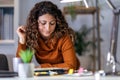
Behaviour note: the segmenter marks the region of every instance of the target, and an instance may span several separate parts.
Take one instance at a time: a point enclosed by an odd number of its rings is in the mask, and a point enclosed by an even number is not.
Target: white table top
[[[24,78],[16,77],[4,78],[0,78],[0,80],[120,80],[120,76],[106,76],[98,78],[97,79],[93,76],[78,76],[80,77],[76,76],[78,77],[72,76],[42,76],[36,77],[37,76],[30,78]]]

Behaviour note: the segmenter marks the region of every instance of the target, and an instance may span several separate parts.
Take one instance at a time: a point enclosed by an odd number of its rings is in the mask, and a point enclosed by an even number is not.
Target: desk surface
[[[0,80],[49,80],[47,79],[52,80],[120,80],[120,76],[108,76],[100,77],[100,79],[95,79],[95,77],[93,76],[82,76],[78,77],[66,76],[40,76],[40,77],[26,78],[13,77],[9,78],[0,78]]]

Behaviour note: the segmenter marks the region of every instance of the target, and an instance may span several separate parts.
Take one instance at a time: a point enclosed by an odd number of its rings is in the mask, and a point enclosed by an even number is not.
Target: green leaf
[[[27,49],[25,50],[21,50],[20,52],[20,56],[23,62],[26,63],[30,63],[32,59],[34,52],[33,50]]]

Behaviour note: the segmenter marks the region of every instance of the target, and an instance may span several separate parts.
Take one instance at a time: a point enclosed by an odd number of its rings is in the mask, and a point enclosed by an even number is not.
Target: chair
[[[8,62],[7,58],[5,54],[0,54],[0,70],[6,70],[4,71],[9,70]]]

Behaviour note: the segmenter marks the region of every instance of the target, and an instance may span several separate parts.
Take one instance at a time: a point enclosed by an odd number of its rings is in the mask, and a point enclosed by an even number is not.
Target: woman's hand
[[[24,26],[20,26],[19,28],[18,26],[17,33],[19,38],[19,42],[22,44],[24,44],[26,40],[26,27]]]

